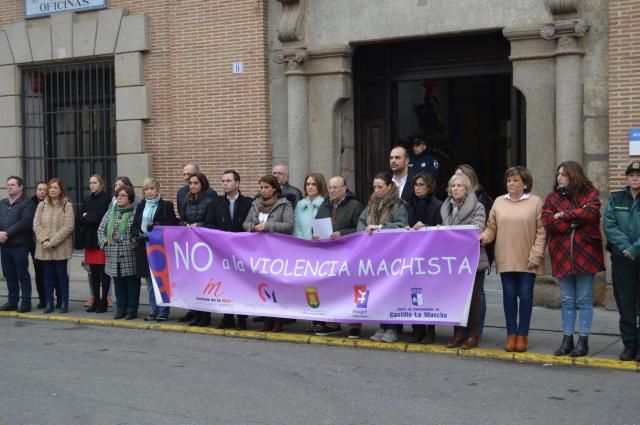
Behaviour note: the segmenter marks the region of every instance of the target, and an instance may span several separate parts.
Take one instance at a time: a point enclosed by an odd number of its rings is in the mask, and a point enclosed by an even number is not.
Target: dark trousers
[[[140,278],[134,275],[130,276],[113,277],[116,300],[117,313],[121,313],[125,312],[129,314],[137,314],[138,310],[141,285]]]
[[[92,295],[94,299],[94,305],[99,306],[101,302],[106,308],[107,298],[110,287],[110,277],[105,273],[105,264],[90,264],[90,280]]]
[[[29,249],[24,246],[3,246],[1,249],[1,256],[2,270],[6,280],[8,289],[8,303],[13,306],[17,306],[20,299],[23,305],[27,306],[31,306],[31,278],[28,269],[28,261]]]
[[[616,255],[612,255],[612,275],[614,294],[620,318],[619,323],[620,332],[623,343],[626,347],[630,347],[636,349],[640,346],[640,328],[638,325],[638,309],[640,293],[640,260],[633,261],[624,257]]]
[[[454,326],[454,333],[458,334],[466,331],[467,335],[471,337],[481,337],[481,326],[483,309],[482,306],[482,299],[480,293],[484,283],[484,276],[485,270],[476,271],[472,293],[468,318],[467,327]]]
[[[35,275],[35,283],[38,296],[40,303],[46,303],[46,295],[44,287],[44,271],[42,261],[34,258],[34,254],[32,251],[32,259],[34,267]]]
[[[57,298],[61,306],[68,306],[69,294],[69,277],[67,271],[67,264],[68,260],[47,260],[42,261],[44,276],[45,296],[47,303],[53,303],[53,299],[54,289],[56,289]]]

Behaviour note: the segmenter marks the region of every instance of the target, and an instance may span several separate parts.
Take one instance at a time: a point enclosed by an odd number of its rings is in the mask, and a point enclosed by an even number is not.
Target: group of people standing
[[[484,280],[494,261],[501,276],[507,336],[505,351],[527,351],[536,275],[545,274],[545,250],[547,246],[554,276],[559,281],[562,304],[563,339],[555,355],[586,356],[593,314],[592,291],[595,274],[604,270],[599,194],[578,163],[569,161],[559,164],[553,189],[544,201],[532,193],[533,181],[530,171],[520,165],[507,169],[504,178],[506,193],[493,200],[481,186],[474,168],[466,164],[459,165],[448,179],[444,201],[435,196],[439,167],[435,157],[425,158],[426,141],[418,139],[414,142],[413,157],[419,160],[412,164],[410,152],[400,145],[390,151],[390,172],[377,173],[372,180],[372,194],[363,206],[348,188],[346,178],[337,175],[326,181],[321,173],[306,174],[302,192],[289,184],[287,166],[279,165],[259,179],[259,193],[249,198],[240,192],[240,175],[234,170],[226,170],[221,177],[222,195],[218,196],[195,162],[183,168],[184,186],[177,192],[177,214],[172,202],[161,198],[159,182],[150,177],[143,182],[143,200],[137,201],[131,180],[120,176],[113,185],[113,194],[108,194],[101,176],[92,175],[89,182],[90,193],[76,213],[66,196],[63,182],[56,178],[38,184],[33,199],[25,198],[22,178],[12,175],[7,181],[8,198],[0,200],[0,241],[3,270],[9,290],[8,301],[0,310],[31,311],[31,285],[27,255],[33,255],[41,309],[50,314],[56,306],[62,314],[68,312],[69,286],[67,263],[72,254],[72,235],[76,227],[76,247],[82,247],[90,272],[90,284],[94,302],[86,311],[105,313],[110,284],[114,283],[116,299],[116,319],[136,319],[142,278],[147,282],[150,310],[147,321],[168,321],[169,307],[157,306],[146,255],[146,237],[154,225],[202,226],[230,232],[271,232],[288,234],[305,239],[316,239],[312,230],[313,218],[331,218],[333,229],[332,240],[358,231],[373,232],[382,229],[416,230],[430,226],[474,225],[478,228],[480,253],[466,328],[455,326],[447,347],[473,349],[480,344],[486,312]],[[640,334],[637,318],[639,270],[636,259],[640,254],[640,220],[636,219],[637,196],[640,192],[640,162],[632,162],[627,170],[629,187],[611,195],[605,214],[605,227],[612,255],[614,291],[620,312],[620,328],[625,347],[621,360],[637,359]],[[436,341],[435,326],[413,325],[410,342],[428,344]],[[371,337],[372,341],[395,342],[403,325],[383,324]],[[210,326],[210,312],[190,311],[178,320],[193,326]],[[247,329],[247,316],[225,314],[217,327]],[[314,322],[307,329],[321,335],[341,333],[340,323]],[[262,331],[281,331],[286,323],[284,318],[261,317]],[[348,338],[360,338],[361,324],[348,324]],[[575,323],[578,318],[578,341],[574,342]]]

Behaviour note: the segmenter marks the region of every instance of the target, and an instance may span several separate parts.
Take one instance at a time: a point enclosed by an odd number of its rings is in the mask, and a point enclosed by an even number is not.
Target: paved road
[[[341,424],[603,424],[640,424],[638,409],[640,377],[635,373],[591,369],[550,367],[444,356],[291,344],[195,335],[0,318],[0,424]]]

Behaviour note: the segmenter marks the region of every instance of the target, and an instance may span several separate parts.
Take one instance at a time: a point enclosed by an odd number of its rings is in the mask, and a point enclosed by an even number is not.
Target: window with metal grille
[[[66,186],[67,197],[78,205],[88,192],[88,184],[91,174],[100,174],[105,180],[107,192],[116,176],[116,133],[114,68],[112,60],[98,62],[29,67],[22,70],[22,143],[23,177],[27,188],[32,192],[37,182],[58,176]]]

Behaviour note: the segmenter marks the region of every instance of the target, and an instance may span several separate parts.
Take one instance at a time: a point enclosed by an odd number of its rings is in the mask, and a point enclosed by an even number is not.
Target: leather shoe
[[[526,336],[518,335],[516,341],[516,345],[515,350],[518,352],[526,352],[528,347],[528,337]]]
[[[560,346],[554,353],[555,356],[564,356],[570,353],[571,353],[574,348],[574,344],[573,335],[564,335],[563,338],[562,342]]]
[[[15,311],[19,308],[15,305],[12,305],[8,303],[3,304],[5,305],[0,306],[0,311]]]
[[[125,320],[132,320],[137,319],[137,313],[127,313],[125,317]]]
[[[41,301],[37,304],[36,308],[39,309],[44,309],[46,307],[46,303],[45,301]]]
[[[17,312],[20,313],[27,313],[31,311],[31,305],[28,305],[22,304],[18,307]]]
[[[232,315],[225,314],[223,317],[222,321],[218,324],[217,329],[230,329],[235,327],[235,321]]]
[[[188,311],[186,314],[178,319],[178,322],[190,322],[194,319],[195,315],[196,314],[192,311]]]
[[[460,347],[463,343],[465,339],[464,335],[460,333],[458,333],[453,335],[446,347],[449,348],[455,348]]]
[[[621,354],[620,353],[619,359],[622,361],[629,361],[634,360],[634,357],[636,357],[636,351],[635,347],[626,346]]]
[[[274,320],[273,328],[273,332],[281,332],[285,323],[285,319],[281,319],[279,318]]]
[[[411,335],[409,339],[408,340],[409,343],[417,343],[422,341],[426,336],[426,326],[424,325],[413,325],[413,330]]]
[[[114,315],[113,319],[116,320],[122,319],[126,317],[126,312],[118,312]]]
[[[480,338],[479,336],[469,336],[464,342],[461,347],[461,349],[466,350],[476,348],[479,346]]]
[[[505,351],[510,352],[516,351],[517,335],[513,334],[512,335],[508,335],[507,340],[505,344]]]

